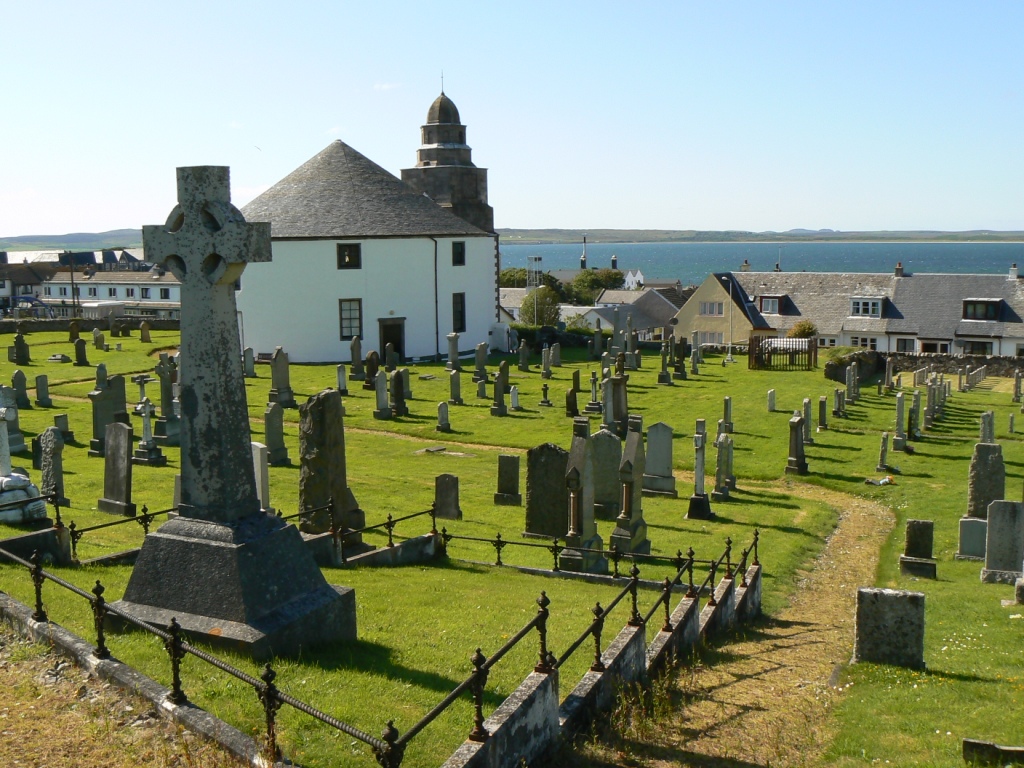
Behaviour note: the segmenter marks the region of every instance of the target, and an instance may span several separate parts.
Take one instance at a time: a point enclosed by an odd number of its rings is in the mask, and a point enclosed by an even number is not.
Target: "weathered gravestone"
[[[932,559],[934,522],[929,520],[907,520],[904,552],[899,559],[901,574],[935,579],[936,575],[936,562]]]
[[[662,421],[648,427],[647,435],[646,468],[643,478],[643,492],[647,495],[662,495],[677,498],[676,482],[673,472],[673,429]]]
[[[8,446],[9,453],[13,454],[25,452],[27,448],[23,434],[20,429],[20,418],[16,395],[12,387],[0,386],[0,418],[6,422]]]
[[[457,370],[453,370],[449,372],[449,396],[448,403],[452,405],[463,405],[464,401],[461,394],[461,371]]]
[[[574,433],[567,460],[565,476],[563,480],[567,490],[568,503],[563,512],[568,514],[566,538],[566,547],[559,559],[559,568],[568,571],[594,573],[607,573],[609,563],[603,554],[603,539],[598,535],[594,513],[594,496],[592,448],[589,438],[589,421],[584,418],[574,420]]]
[[[384,358],[385,372],[392,373],[396,370],[401,361],[399,356],[392,342],[387,342],[385,346]]]
[[[248,224],[230,201],[227,167],[178,168],[178,203],[165,226],[144,226],[143,241],[148,258],[169,268],[181,282],[181,350],[187,363],[181,374],[181,497],[177,516],[146,537],[122,600],[114,605],[158,626],[167,626],[174,617],[188,636],[227,645],[258,658],[295,654],[318,645],[356,637],[355,593],[350,588],[329,586],[296,528],[260,510],[254,476],[244,379],[237,361],[240,353],[234,287],[247,263],[271,260],[270,224]]]
[[[348,396],[349,393],[347,385],[347,368],[345,364],[340,364],[336,366],[336,381],[339,394],[343,396]]]
[[[174,387],[178,378],[178,367],[174,358],[165,353],[160,353],[158,362],[154,370],[160,382],[160,395],[159,416],[156,421],[154,432],[154,438],[158,444],[165,446],[175,446],[180,445],[180,420],[174,406]]]
[[[14,363],[20,366],[29,365],[31,361],[30,356],[30,348],[22,333],[16,333],[14,337]]]
[[[35,377],[35,405],[48,408],[53,406],[52,400],[49,393],[48,386],[48,379],[47,375],[43,374]]]
[[[609,543],[620,553],[650,554],[652,544],[647,537],[647,525],[643,516],[642,503],[644,478],[646,477],[646,461],[643,438],[642,417],[635,415],[630,415],[628,423],[628,430],[617,474],[621,489],[622,504]]]
[[[374,378],[375,400],[376,407],[372,414],[375,419],[382,420],[388,420],[392,418],[392,411],[389,405],[388,398],[388,381],[386,372],[377,372]],[[369,372],[369,365],[367,369]]]
[[[332,523],[330,511],[325,508],[333,498],[336,527],[343,531],[359,529],[365,526],[365,514],[359,507],[347,481],[347,462],[341,394],[335,389],[327,389],[311,397],[300,407],[299,440],[300,464],[299,487],[299,510],[308,513],[302,516],[299,527],[304,533],[319,534],[330,531]],[[345,550],[362,546],[362,534],[347,534],[344,539]]]
[[[461,370],[461,366],[459,358],[459,342],[460,334],[455,332],[451,332],[446,337],[448,344],[448,358],[445,366],[448,371],[457,371]]]
[[[804,475],[808,474],[808,467],[805,456],[804,445],[804,421],[802,416],[794,415],[789,421],[790,434],[789,457],[785,470],[786,474],[793,474]]]
[[[571,387],[565,391],[565,415],[568,417],[578,417],[580,413],[578,405],[577,391]]]
[[[106,425],[105,434],[104,497],[98,500],[97,506],[99,510],[108,513],[134,517],[136,513],[136,506],[132,501],[132,443],[133,431],[130,425],[115,422]]]
[[[68,327],[69,333],[69,337],[68,341],[72,343],[76,342],[80,336],[80,325],[78,320],[71,320]]]
[[[488,375],[486,370],[486,366],[488,353],[488,346],[487,342],[480,342],[475,349],[474,371],[472,379],[473,382],[488,381]]]
[[[437,432],[448,433],[452,432],[449,414],[449,404],[443,401],[438,404],[437,413],[437,423],[435,429]]]
[[[520,459],[519,455],[503,455],[499,454],[498,459],[497,490],[494,496],[494,503],[498,505],[505,505],[522,506],[522,496],[520,492],[519,471]]]
[[[767,411],[770,413],[776,411],[776,390],[772,389],[767,391]]]
[[[88,454],[97,457],[104,457],[105,451],[106,426],[115,422],[128,423],[124,376],[118,375],[107,378],[105,365],[101,364],[97,366],[95,389],[87,394],[92,402],[92,437]]]
[[[505,391],[509,381],[508,366],[507,360],[502,360],[499,366],[499,371],[495,378],[493,388],[493,403],[490,409],[490,415],[502,417],[507,416],[507,408],[505,404],[504,397]]]
[[[151,326],[149,322],[144,320],[140,325],[140,343],[152,343],[151,334]]]
[[[390,386],[390,400],[389,407],[394,417],[402,417],[410,415],[406,402],[405,370],[400,369],[396,369],[391,373]]]
[[[281,346],[276,347],[270,362],[271,374],[271,387],[268,398],[269,402],[278,403],[284,408],[298,408],[290,383],[290,366],[288,356]]]
[[[14,390],[16,401],[16,406],[20,409],[26,409],[31,407],[31,402],[28,396],[27,387],[27,380],[24,373],[19,369],[14,371],[12,378],[12,389]]]
[[[550,539],[565,537],[567,530],[568,490],[566,484],[567,451],[551,443],[546,443],[527,451],[526,507],[524,536]]]
[[[969,468],[968,483],[968,505],[966,515],[959,520],[959,545],[957,559],[984,559],[987,534],[987,518],[989,506],[993,501],[1005,499],[1005,469],[1001,446],[994,443],[977,443],[974,448]]]
[[[243,376],[246,378],[253,378],[257,377],[255,363],[255,355],[253,349],[250,347],[245,347],[243,351],[242,359],[243,365]]]
[[[827,396],[820,396],[818,404],[818,423],[816,432],[828,431],[828,400]]]
[[[369,391],[374,391],[376,387],[376,380],[378,376],[380,365],[379,355],[376,350],[372,350],[366,354],[365,365],[365,369],[362,388]]]
[[[71,502],[65,495],[62,457],[65,441],[59,429],[51,426],[44,429],[39,438],[41,454],[41,481],[40,485],[42,494],[55,496],[55,503],[60,506],[67,507]]]
[[[693,442],[695,454],[694,473],[694,491],[690,498],[686,518],[691,519],[709,519],[714,517],[705,488],[706,442],[706,434],[699,430],[693,435]]]
[[[461,520],[463,516],[459,501],[459,477],[451,474],[442,474],[435,477],[435,487],[434,508],[436,517],[446,519]]]
[[[269,468],[269,455],[267,446],[257,442],[251,442],[252,454],[258,501],[261,511],[273,514],[275,511],[270,503]]]
[[[622,443],[616,434],[606,429],[600,429],[590,437],[592,448],[591,452],[594,464],[594,502],[595,514],[599,519],[613,520],[617,517],[621,508],[621,484],[619,478],[619,469],[622,458]]]
[[[883,432],[881,438],[878,462],[876,467],[876,471],[881,472],[886,472],[889,470],[888,461],[888,448],[889,436],[887,432]]]
[[[351,374],[350,378],[354,381],[363,381],[365,377],[364,363],[361,348],[361,338],[355,335],[350,342],[350,352]]]
[[[74,365],[80,367],[88,367],[91,365],[87,357],[87,345],[85,339],[79,338],[74,342],[75,350],[75,358]]]
[[[264,437],[268,451],[269,464],[273,466],[285,466],[290,464],[287,447],[284,440],[283,409],[278,403],[268,403],[264,413]]]
[[[161,449],[154,439],[152,428],[152,418],[155,410],[149,399],[145,398],[140,405],[140,415],[142,419],[143,429],[142,437],[132,456],[132,463],[153,466],[165,466],[168,460],[163,454]]]
[[[60,430],[65,443],[73,443],[75,439],[74,432],[70,429],[69,420],[67,414],[56,414],[54,417],[54,425]]]
[[[0,508],[0,522],[15,524],[29,523],[46,520],[46,504],[40,497],[40,490],[31,482],[25,470],[12,467],[7,428],[9,422],[5,421],[4,409],[0,407],[0,504],[9,504],[13,505]]]
[[[981,581],[988,583],[1014,584],[1017,579],[1024,578],[1024,503],[1011,501],[999,500],[992,502],[988,509],[987,530],[987,539],[985,553],[985,565],[981,572]]]
[[[868,662],[920,669],[925,668],[924,655],[925,600],[924,593],[875,588],[858,588],[856,606],[855,643],[852,662]]]
[[[94,328],[93,335],[94,347],[101,351],[105,351],[106,347],[105,336],[98,328]]]

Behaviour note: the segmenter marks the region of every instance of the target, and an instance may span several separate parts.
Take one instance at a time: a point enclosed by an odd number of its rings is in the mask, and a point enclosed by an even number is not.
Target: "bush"
[[[787,333],[787,338],[811,338],[818,335],[818,330],[815,324],[809,320],[800,320]]]

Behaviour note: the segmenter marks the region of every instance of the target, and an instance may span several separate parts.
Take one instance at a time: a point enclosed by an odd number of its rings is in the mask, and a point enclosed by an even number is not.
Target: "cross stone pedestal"
[[[256,488],[242,366],[237,365],[240,353],[233,287],[247,263],[271,260],[270,224],[250,224],[230,202],[228,169],[224,167],[178,168],[178,202],[164,226],[144,226],[143,239],[148,258],[169,268],[181,282],[181,353],[186,363],[180,371],[181,429],[181,470],[179,515],[146,537],[119,608],[163,628],[175,617],[188,636],[231,648],[258,658],[297,654],[318,645],[356,638],[355,590],[328,584],[296,528],[261,510]]]
[[[686,516],[687,519],[711,519],[715,516],[711,509],[708,495],[706,494],[694,494],[690,496],[688,510]]]

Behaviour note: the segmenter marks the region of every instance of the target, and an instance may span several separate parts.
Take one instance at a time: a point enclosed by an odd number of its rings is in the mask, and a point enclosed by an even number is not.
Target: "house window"
[[[68,288],[63,286],[59,287],[59,295],[62,296],[67,296],[68,294]]]
[[[362,336],[362,316],[361,299],[339,299],[340,325],[340,335],[342,340],[349,340],[353,338]]]
[[[97,288],[93,286],[91,286],[87,288],[87,293],[89,297],[96,297],[97,295]]]
[[[939,352],[943,354],[949,354],[949,343],[939,343]]]
[[[969,300],[964,302],[963,307],[963,319],[979,320],[996,320],[998,316],[999,301],[973,301]]]
[[[913,354],[915,351],[915,339],[909,339],[901,338],[896,340],[896,351],[899,353],[904,353]]]
[[[779,298],[775,297],[771,298],[767,297],[761,297],[761,312],[765,314],[779,314]]]
[[[709,345],[721,345],[724,343],[723,332],[707,332],[701,331],[699,334],[699,343],[702,345],[708,344]]]
[[[339,243],[337,246],[337,267],[339,270],[344,269],[361,269],[361,243]]]
[[[965,344],[965,354],[972,355],[992,356],[993,342],[971,341],[967,341]]]
[[[116,298],[117,296],[117,288],[115,287],[111,287],[109,288],[108,289],[108,297]]]
[[[877,350],[877,339],[873,337],[855,337],[851,337],[851,346],[866,348],[873,350]]]
[[[2,279],[0,279],[0,289],[2,289],[6,288],[6,280]]]
[[[131,287],[129,287],[125,289],[125,293],[127,298],[134,298],[135,294],[135,288]]]
[[[850,315],[857,316],[879,318],[881,315],[881,299],[873,299],[855,298],[851,300],[851,308]]]
[[[160,288],[160,300],[170,300],[170,288]]]
[[[452,266],[464,266],[466,262],[465,259],[465,242],[452,242]]]
[[[724,316],[724,302],[700,302],[699,312],[701,316]]]
[[[147,287],[140,288],[141,291],[141,299],[150,299],[150,293],[151,289]]]
[[[453,293],[453,332],[462,333],[466,332],[466,306],[465,293]]]
[[[45,285],[44,290],[44,295],[47,296],[51,296],[51,287]]]

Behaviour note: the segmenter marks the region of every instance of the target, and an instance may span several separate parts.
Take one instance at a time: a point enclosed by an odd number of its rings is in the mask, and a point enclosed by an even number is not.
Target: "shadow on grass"
[[[863,448],[833,444],[815,443],[818,447],[830,450],[844,451],[861,452],[864,450]]]

